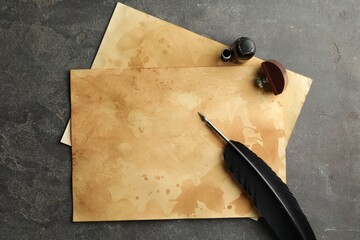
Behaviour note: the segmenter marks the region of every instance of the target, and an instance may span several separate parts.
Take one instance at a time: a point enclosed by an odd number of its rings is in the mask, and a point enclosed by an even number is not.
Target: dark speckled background
[[[252,239],[274,239],[264,224],[245,219],[150,221],[100,223],[71,223],[71,159],[70,148],[59,143],[70,114],[69,91],[69,69],[90,67],[115,5],[116,1],[74,0],[0,0],[0,11],[0,239]],[[288,182],[313,227],[318,239],[360,239],[360,15],[360,4],[359,0],[325,1],[265,1],[174,1],[122,1],[128,5],[229,45],[239,36],[250,36],[257,43],[257,56],[261,58],[275,58],[291,70],[315,79],[287,149],[287,162]],[[303,159],[312,159],[311,165],[303,165]]]

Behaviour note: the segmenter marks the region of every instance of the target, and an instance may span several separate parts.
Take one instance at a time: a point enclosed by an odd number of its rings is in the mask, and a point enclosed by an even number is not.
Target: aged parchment
[[[163,185],[170,179],[160,182],[162,175],[150,176],[142,174],[143,182],[131,178],[136,172],[137,168],[131,168],[121,178],[134,183],[137,187],[135,189],[140,194],[142,189],[148,189],[150,183],[155,184],[163,189],[154,191],[160,195],[152,199],[129,195],[122,185],[118,189],[110,187],[114,183],[103,180],[100,184],[99,176],[92,178],[87,172],[96,171],[101,165],[92,158],[89,160],[80,154],[81,158],[74,156],[74,167],[73,171],[74,187],[74,221],[120,220],[133,219],[199,218],[232,217],[247,217],[256,218],[257,214],[251,209],[249,201],[235,187],[227,189],[223,186],[221,188],[226,196],[224,201],[225,211],[220,203],[222,211],[215,212],[213,204],[205,201],[205,197],[217,199],[209,194],[209,190],[205,193],[205,186],[200,184],[202,178],[207,184],[206,188],[210,189],[214,182],[207,182],[210,178],[218,178],[225,177],[224,172],[216,173],[221,165],[215,166],[215,173],[199,171],[198,176],[190,176],[197,180],[179,178],[179,185],[174,190]],[[220,62],[219,55],[224,45],[126,6],[119,3],[116,8],[93,64],[92,68],[118,68],[115,75],[123,72],[125,68],[133,67],[137,68],[162,67],[223,66],[233,64]],[[280,124],[277,129],[284,128],[284,136],[274,141],[279,144],[282,140],[285,147],[293,128],[311,84],[311,79],[289,71],[288,87],[281,96],[276,97],[254,88],[255,93],[274,98],[279,106],[278,112],[272,112],[267,110],[266,114],[273,115]],[[237,70],[242,69],[236,77],[253,81],[257,78],[255,72],[260,70],[260,59],[254,58],[247,64],[234,66]],[[277,159],[279,167],[276,171],[284,181],[286,172],[285,159],[285,149],[279,147],[273,150],[281,157]],[[195,211],[186,210],[180,211],[170,210],[176,205],[170,205],[180,200],[185,203],[186,208],[196,206]],[[220,116],[204,112],[210,118],[223,126],[230,128],[231,122],[221,123]],[[113,193],[123,194],[129,198],[118,205],[114,203],[113,199],[119,200],[120,196],[113,198]],[[101,124],[100,119],[103,123],[107,119],[99,118],[85,119],[98,124],[99,130],[106,126]],[[70,145],[70,126],[63,136],[62,142]],[[104,172],[116,179],[117,168],[113,170],[109,169]],[[81,128],[74,131],[73,139],[82,136]],[[103,79],[97,76],[94,71],[95,76],[91,81],[99,81],[100,86]],[[258,145],[252,150],[256,152],[265,150]],[[135,211],[133,215],[124,214],[123,209],[130,212]],[[126,76],[131,75],[133,70],[125,70]],[[223,73],[232,74],[225,67]],[[218,154],[220,161],[222,165],[222,156]],[[173,174],[174,170],[168,170],[169,174]],[[264,151],[261,156],[267,159]],[[234,199],[229,203],[237,193],[238,198]],[[79,80],[84,78],[81,72]],[[91,146],[86,144],[83,149]],[[112,195],[109,199],[108,190]],[[190,101],[188,95],[185,101]],[[81,140],[78,146],[84,144]],[[264,142],[271,141],[270,137]],[[234,130],[227,130],[230,134]],[[187,192],[180,195],[180,191]],[[213,138],[210,133],[207,137]],[[77,76],[73,71],[72,76]],[[193,119],[194,123],[199,119]],[[266,154],[272,154],[266,150]],[[231,136],[235,139],[242,140],[235,137]],[[76,145],[74,151],[78,149]],[[99,158],[100,163],[103,158]],[[147,183],[141,188],[143,183]],[[152,207],[143,207],[147,205]],[[220,153],[220,149],[216,150]]]
[[[285,179],[285,137],[282,105],[279,97],[259,91],[254,85],[252,80],[257,73],[255,66],[261,62],[254,60],[241,67],[175,68],[110,70],[71,70],[71,83],[73,178],[74,221],[98,221],[154,219],[199,218],[258,217],[251,203],[224,167],[222,154],[224,143],[211,132],[198,117],[198,110],[204,113],[230,138],[244,143],[266,161],[281,178]]]

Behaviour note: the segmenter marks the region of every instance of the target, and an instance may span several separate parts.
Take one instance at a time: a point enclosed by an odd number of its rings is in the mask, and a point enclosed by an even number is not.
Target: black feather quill
[[[281,240],[312,240],[316,239],[312,229],[307,219],[293,195],[287,186],[266,163],[253,152],[241,143],[228,140],[211,122],[207,120],[205,116],[199,113],[202,120],[212,129],[227,142],[224,152],[224,156],[225,164],[252,199],[260,213]]]

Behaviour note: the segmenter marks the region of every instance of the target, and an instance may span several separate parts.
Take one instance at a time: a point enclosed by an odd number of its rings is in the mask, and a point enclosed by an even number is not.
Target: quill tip
[[[206,118],[202,113],[198,112],[198,114],[201,120],[204,121],[206,120]]]
[[[206,123],[206,125],[222,138],[225,142],[229,142],[229,139],[227,138],[226,137],[223,133],[206,118],[202,113],[198,112],[198,114],[201,120]]]

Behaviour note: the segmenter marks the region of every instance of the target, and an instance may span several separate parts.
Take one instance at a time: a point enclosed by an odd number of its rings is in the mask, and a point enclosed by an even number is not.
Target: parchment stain
[[[147,56],[144,58],[144,62],[145,64],[148,63],[150,58],[148,57],[150,56]]]
[[[135,56],[131,57],[130,62],[129,60],[128,67],[130,67],[143,68],[144,66],[144,65],[141,59],[142,53],[142,48],[140,48],[136,50],[136,52]]]
[[[121,60],[117,59],[109,58],[108,61],[111,65],[114,65],[119,67],[123,66],[123,62]]]
[[[146,174],[145,174],[140,177],[143,177],[145,181],[148,181],[148,178]]]
[[[282,161],[280,161],[280,156],[278,156],[278,152],[276,151],[278,148],[279,138],[284,138],[285,134],[284,130],[276,130],[278,131],[273,131],[273,134],[261,134],[263,141],[263,147],[259,144],[254,144],[252,148],[253,153],[254,152],[266,162],[275,172],[279,172],[279,169],[283,167],[282,165]]]
[[[151,199],[153,200],[149,200],[146,205],[145,210],[144,212],[140,212],[141,216],[144,216],[145,220],[147,218],[152,218],[155,216],[162,216],[166,215],[163,209],[163,207],[158,201]]]
[[[101,215],[102,213],[102,209],[97,207],[100,206],[105,206],[111,202],[111,195],[107,188],[102,187],[105,185],[104,182],[101,182],[97,184],[88,185],[87,189],[85,189],[87,194],[87,196],[92,196],[88,198],[81,197],[78,199],[81,199],[79,203],[80,206],[85,206],[87,212],[90,212],[95,215]]]
[[[266,116],[266,119],[259,119],[258,115],[253,111],[248,111],[248,115],[250,120],[252,124],[258,128],[263,130],[259,132],[261,136],[261,143],[256,143],[251,146],[251,150],[264,160],[274,171],[279,173],[284,167],[282,159],[283,155],[279,156],[279,148],[282,149],[282,146],[279,146],[280,139],[285,137],[285,133],[284,129],[277,129],[277,121]],[[278,103],[274,102],[275,103],[274,108]]]
[[[181,187],[181,192],[180,196],[176,199],[176,203],[173,208],[172,213],[176,213],[182,215],[190,216],[195,213],[198,206],[198,201],[204,203],[208,209],[218,212],[221,212],[224,208],[224,201],[223,197],[224,193],[221,189],[211,184],[203,182],[196,186],[194,185],[193,181],[188,179],[182,182]]]
[[[232,205],[235,207],[235,212],[240,215],[244,215],[252,211],[253,207],[252,203],[248,196],[245,194],[241,194],[238,198],[231,202],[231,204],[230,206],[229,204],[228,209],[231,209],[231,205]]]
[[[176,199],[176,203],[173,208],[172,213],[176,213],[180,215],[185,215],[190,216],[195,213],[195,209],[199,206],[198,205],[196,197],[197,194],[196,189],[192,181],[191,180],[187,180],[182,183],[181,188],[181,192],[180,196]]]
[[[232,126],[232,130],[228,135],[229,138],[244,143],[245,139],[244,130],[245,126],[243,125],[241,120],[240,117],[234,117],[233,119],[229,119],[223,120],[222,121],[218,120],[213,121],[216,126]]]

